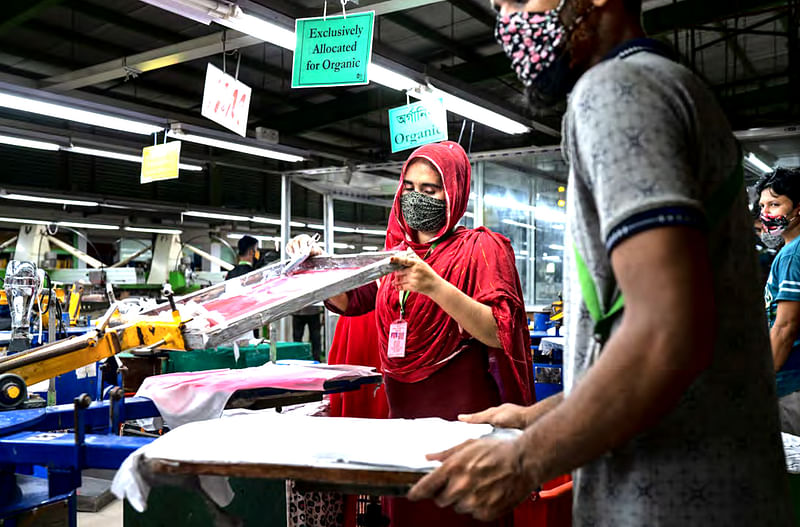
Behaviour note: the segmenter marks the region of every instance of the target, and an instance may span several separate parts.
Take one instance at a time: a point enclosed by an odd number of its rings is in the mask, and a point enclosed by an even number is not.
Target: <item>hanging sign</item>
[[[164,180],[175,179],[179,177],[179,162],[181,145],[181,141],[172,141],[167,143],[143,148],[140,184]]]
[[[374,17],[374,11],[343,16],[331,16],[324,18],[296,19],[296,32],[297,40],[293,62],[292,88],[321,87],[359,85],[368,83],[368,66],[371,60]]]
[[[392,153],[404,150],[415,148],[425,144],[447,140],[447,116],[445,107],[442,98],[428,99],[389,110],[389,119],[391,142]]]
[[[209,63],[207,69],[201,115],[245,137],[250,105],[252,89]]]

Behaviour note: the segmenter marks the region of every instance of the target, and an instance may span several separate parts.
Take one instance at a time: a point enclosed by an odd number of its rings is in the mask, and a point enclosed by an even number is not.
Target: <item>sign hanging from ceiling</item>
[[[324,18],[296,19],[296,32],[297,40],[293,62],[292,88],[300,88],[363,85],[368,83],[368,67],[371,60],[374,19],[374,11],[343,16],[331,16]]]
[[[140,184],[179,178],[179,164],[181,145],[181,141],[172,141],[167,143],[152,146],[144,148],[142,154],[142,160]]]
[[[391,149],[393,153],[421,146],[425,144],[447,140],[447,115],[443,100],[439,98],[434,99],[428,99],[388,110],[391,141]]]
[[[245,137],[252,91],[248,86],[209,63],[207,69],[201,115]]]

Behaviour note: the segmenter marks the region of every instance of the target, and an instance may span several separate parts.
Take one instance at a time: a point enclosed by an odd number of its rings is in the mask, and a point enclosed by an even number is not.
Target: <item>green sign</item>
[[[425,144],[447,140],[447,118],[446,111],[442,98],[425,100],[389,110],[389,118],[392,153],[421,146]]]
[[[297,40],[293,63],[292,88],[360,85],[369,83],[367,72],[371,60],[374,12],[368,12],[334,17],[296,19],[296,32]]]

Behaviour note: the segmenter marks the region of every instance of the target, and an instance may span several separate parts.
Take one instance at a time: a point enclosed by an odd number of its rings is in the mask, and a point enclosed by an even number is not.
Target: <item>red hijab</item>
[[[485,228],[469,229],[456,226],[467,209],[470,191],[471,166],[466,153],[457,143],[447,141],[424,146],[414,151],[404,165],[389,221],[385,246],[387,250],[404,250],[411,248],[431,266],[435,272],[477,301],[491,307],[498,326],[498,336],[503,348],[490,350],[490,361],[504,401],[525,404],[532,403],[532,376],[528,330],[520,282],[511,245],[508,239]],[[376,302],[381,358],[385,374],[404,382],[417,382],[427,378],[443,366],[461,350],[475,343],[471,336],[463,331],[457,322],[427,296],[415,293],[409,295],[405,308],[405,318],[408,322],[406,357],[390,359],[387,354],[389,325],[399,318],[399,294],[391,285],[391,278],[381,280]],[[400,203],[406,171],[411,161],[422,158],[432,164],[441,175],[447,207],[447,223],[432,240],[423,244],[416,241],[416,233],[405,223]]]

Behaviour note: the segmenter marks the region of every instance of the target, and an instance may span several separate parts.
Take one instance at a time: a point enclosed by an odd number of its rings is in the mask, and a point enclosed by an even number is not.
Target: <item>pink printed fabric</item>
[[[312,366],[292,365],[278,365],[269,363],[258,367],[231,370],[227,369],[159,375],[146,378],[136,395],[151,399],[169,426],[173,428],[189,422],[216,418],[220,417],[231,395],[238,390],[265,388],[284,389],[288,391],[323,391],[326,381],[343,380],[354,380],[375,375],[375,370],[370,367],[341,365],[337,366],[317,365]]]
[[[357,269],[341,269],[314,271],[300,271],[287,276],[277,276],[250,287],[240,293],[203,303],[203,307],[209,311],[218,313],[223,316],[225,320],[232,320],[248,313],[262,309],[270,305],[309,290],[310,286],[317,288],[323,283],[329,283],[340,281],[358,270]],[[210,328],[218,324],[217,320],[209,318]]]

